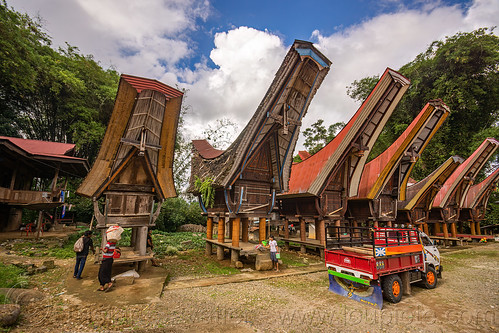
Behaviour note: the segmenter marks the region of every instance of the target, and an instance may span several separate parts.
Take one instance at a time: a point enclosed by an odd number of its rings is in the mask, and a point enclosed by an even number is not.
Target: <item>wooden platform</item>
[[[205,237],[205,241],[212,244],[213,245],[221,246],[228,249],[233,250],[239,251],[240,256],[241,255],[255,255],[260,252],[259,251],[255,249],[258,244],[249,242],[244,242],[240,241],[238,247],[236,247],[232,246],[232,240],[227,238],[226,238],[222,244],[220,241],[219,243],[217,239],[206,239]]]

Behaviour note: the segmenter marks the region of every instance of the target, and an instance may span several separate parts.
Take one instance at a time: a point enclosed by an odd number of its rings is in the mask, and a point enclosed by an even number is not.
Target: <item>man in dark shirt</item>
[[[74,274],[73,277],[77,279],[81,279],[81,275],[84,268],[89,251],[90,249],[95,254],[94,246],[93,245],[93,241],[91,237],[92,233],[92,231],[88,230],[84,232],[83,241],[83,249],[81,252],[77,252],[76,255],[76,262],[74,270]]]

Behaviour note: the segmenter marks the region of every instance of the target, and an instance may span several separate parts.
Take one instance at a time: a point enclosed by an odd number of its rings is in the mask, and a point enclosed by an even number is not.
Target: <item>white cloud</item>
[[[386,67],[397,69],[414,59],[416,55],[424,51],[433,41],[442,39],[461,31],[471,31],[479,27],[488,27],[498,25],[499,21],[499,0],[476,0],[467,12],[463,13],[462,9],[457,6],[435,7],[431,6],[424,10],[401,10],[397,13],[381,15],[337,33],[327,36],[322,35],[319,31],[314,31],[312,37],[317,39],[319,49],[333,62],[332,69],[326,78],[315,99],[312,103],[308,114],[303,123],[305,128],[320,118],[324,119],[326,124],[342,121],[348,121],[359,105],[347,96],[345,88],[357,79],[382,73]],[[304,141],[301,137],[299,144]]]
[[[206,20],[212,11],[208,0],[155,0],[147,1],[125,0],[116,1],[88,0],[10,0],[17,11],[26,11],[31,15],[40,14],[45,20],[44,24],[56,45],[63,45],[65,41],[78,46],[83,53],[92,54],[105,66],[112,64],[121,72],[158,79],[173,86],[180,80],[187,83],[179,85],[190,90],[185,103],[193,106],[185,122],[193,137],[199,136],[208,123],[226,116],[237,122],[243,129],[264,96],[289,46],[283,44],[281,38],[271,33],[242,26],[214,35],[214,47],[209,56],[218,68],[210,68],[207,64],[207,54],[193,69],[179,68],[179,62],[193,55],[195,51],[188,37],[191,32],[199,28],[196,24],[197,20]],[[326,124],[348,120],[359,106],[346,95],[346,86],[363,77],[382,73],[386,67],[397,69],[425,50],[431,42],[454,34],[459,31],[470,31],[479,27],[499,26],[499,0],[475,0],[469,8],[464,9],[459,6],[446,6],[438,1],[422,0],[421,10],[407,10],[400,1],[384,0],[383,6],[396,6],[396,13],[380,15],[330,35],[325,35],[319,29],[311,33],[311,38],[317,42],[317,46],[333,63],[332,68],[318,92],[303,123],[305,128],[320,118],[324,119]]]
[[[121,0],[117,1],[85,0],[68,1],[64,0],[14,0],[10,3],[17,11],[26,12],[32,16],[39,15],[44,19],[43,23],[49,34],[53,39],[54,46],[64,46],[65,42],[79,47],[82,53],[92,54],[105,66],[114,65],[121,72],[157,78],[164,76],[165,72],[172,71],[179,60],[192,55],[192,50],[188,45],[188,32],[196,29],[196,19],[207,19],[211,9],[208,0],[153,0],[149,1]],[[176,80],[169,83],[174,85]]]
[[[253,114],[262,99],[287,51],[278,37],[269,33],[246,27],[240,27],[224,33],[215,34],[215,46],[210,55],[211,60],[219,67],[215,69],[211,69],[204,65],[200,65],[196,72],[183,72],[184,76],[191,79],[195,78],[195,82],[185,87],[189,89],[187,101],[192,107],[192,111],[186,118],[186,126],[192,129],[195,135],[200,135],[200,131],[195,129],[203,128],[208,121],[225,117],[230,117],[240,124],[239,128],[243,128],[245,124]]]

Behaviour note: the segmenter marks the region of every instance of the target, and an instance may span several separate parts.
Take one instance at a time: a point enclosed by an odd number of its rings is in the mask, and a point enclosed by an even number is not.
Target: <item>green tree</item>
[[[345,122],[338,122],[330,125],[327,129],[323,124],[325,120],[319,119],[309,127],[304,130],[303,133],[305,140],[304,145],[308,152],[312,155],[314,154],[330,142],[345,125]]]
[[[55,50],[51,46],[51,38],[42,31],[41,25],[28,16],[14,11],[3,1],[0,6],[0,135],[16,136],[32,139],[77,143],[81,156],[88,158],[92,161],[95,157],[112,110],[119,76],[117,72],[112,69],[105,70],[90,56],[81,55],[76,47],[69,46]]]
[[[426,51],[418,55],[415,60],[401,67],[399,71],[411,80],[411,85],[384,128],[370,155],[370,159],[374,158],[396,140],[429,100],[440,98],[450,107],[451,114],[429,144],[411,175],[416,179],[421,179],[434,170],[451,155],[459,155],[465,158],[469,156],[486,137],[499,137],[499,37],[493,34],[492,29],[482,28],[472,32],[460,33],[432,43]],[[349,96],[360,101],[365,99],[376,83],[378,77],[368,77],[354,82],[348,89]]]
[[[178,227],[184,224],[199,224],[206,225],[206,217],[201,215],[202,212],[197,201],[189,202],[180,196],[176,198],[171,198],[166,200],[161,208],[161,212],[156,222],[156,225],[159,230],[171,232],[176,231]]]

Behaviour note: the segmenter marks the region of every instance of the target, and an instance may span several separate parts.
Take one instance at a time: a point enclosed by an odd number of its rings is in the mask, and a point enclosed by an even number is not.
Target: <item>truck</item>
[[[443,270],[438,249],[424,232],[416,228],[332,226],[327,226],[326,233],[325,264],[328,270],[330,286],[329,290],[335,293],[355,300],[368,305],[382,309],[384,298],[393,303],[399,303],[403,294],[413,283],[418,283],[429,289],[435,288]]]

